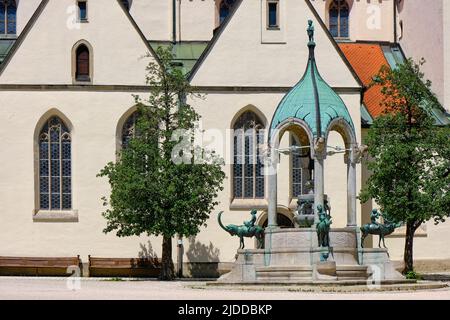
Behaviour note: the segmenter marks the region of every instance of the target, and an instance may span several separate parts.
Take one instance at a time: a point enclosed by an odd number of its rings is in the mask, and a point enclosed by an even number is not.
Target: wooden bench
[[[0,257],[0,275],[5,276],[64,276],[68,277],[72,274],[74,270],[68,270],[69,267],[79,267],[81,271],[81,261],[78,255],[77,257],[4,257]]]
[[[158,277],[161,269],[160,264],[160,260],[148,258],[96,258],[89,256],[89,276],[92,277]]]

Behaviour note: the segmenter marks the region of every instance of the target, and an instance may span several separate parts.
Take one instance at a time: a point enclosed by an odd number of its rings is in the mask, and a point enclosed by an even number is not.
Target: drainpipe
[[[173,0],[172,10],[173,12],[173,21],[172,28],[172,42],[175,44],[177,42],[176,33],[176,28],[177,24],[176,17],[176,0]]]

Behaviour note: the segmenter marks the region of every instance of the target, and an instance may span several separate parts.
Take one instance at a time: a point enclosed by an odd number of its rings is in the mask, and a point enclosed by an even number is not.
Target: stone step
[[[370,273],[368,273],[368,267],[366,266],[350,265],[348,266],[337,266],[336,269],[337,276],[339,280],[366,280],[370,277]]]
[[[287,281],[306,280],[312,278],[312,268],[309,266],[272,266],[268,267],[260,267],[256,268],[256,280],[273,281]]]

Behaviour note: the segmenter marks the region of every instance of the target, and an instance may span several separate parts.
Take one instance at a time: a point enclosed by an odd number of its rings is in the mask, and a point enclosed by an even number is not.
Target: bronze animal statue
[[[364,240],[369,234],[374,235],[379,235],[379,248],[381,248],[381,240],[383,243],[384,248],[386,248],[385,241],[385,236],[392,234],[396,228],[402,227],[403,223],[396,223],[390,220],[388,216],[380,213],[377,209],[373,209],[371,213],[371,223],[363,225],[360,229],[362,233],[361,238],[361,247],[364,248]],[[377,219],[383,215],[384,220],[384,224],[378,223]]]
[[[330,214],[326,212],[322,206],[323,205],[318,205],[317,208],[319,216],[319,221],[316,225],[316,229],[318,238],[318,245],[321,247],[329,247],[330,245],[330,240],[329,235],[330,227],[332,223],[332,220]],[[327,208],[328,210],[328,205]]]
[[[255,226],[256,219],[256,215],[257,211],[252,209],[251,213],[252,217],[250,221],[243,222],[245,224],[240,226],[232,224],[224,226],[221,220],[221,216],[223,213],[223,211],[218,214],[218,222],[221,228],[228,232],[232,236],[238,236],[240,239],[240,244],[239,249],[244,249],[245,247],[244,241],[244,237],[253,238],[251,237],[256,237],[258,244],[258,249],[263,247],[264,237],[264,229],[256,224]]]

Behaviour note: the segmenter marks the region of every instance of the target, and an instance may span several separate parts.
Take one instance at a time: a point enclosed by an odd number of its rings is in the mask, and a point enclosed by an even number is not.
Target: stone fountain
[[[269,190],[268,209],[268,225],[265,230],[264,249],[238,249],[234,266],[231,272],[222,276],[216,283],[229,284],[298,283],[365,283],[372,280],[381,282],[404,281],[404,277],[396,271],[389,257],[387,249],[362,248],[360,241],[360,230],[356,225],[356,166],[360,161],[364,148],[358,146],[354,125],[345,103],[323,79],[320,75],[316,63],[314,51],[316,46],[312,21],[309,21],[307,31],[309,39],[308,45],[309,51],[308,65],[301,81],[289,91],[277,107],[270,126],[268,149],[268,160],[266,166]],[[295,219],[297,228],[279,228],[276,221],[277,209],[277,170],[279,155],[279,143],[282,135],[291,130],[303,133],[309,144],[311,158],[314,162],[314,191],[299,196],[297,213]],[[324,193],[324,165],[326,158],[333,153],[327,151],[328,133],[332,130],[339,131],[345,142],[344,158],[347,165],[347,227],[326,229],[328,241],[319,243],[317,228],[323,219],[331,219],[327,196]],[[322,207],[326,213],[321,217]]]

